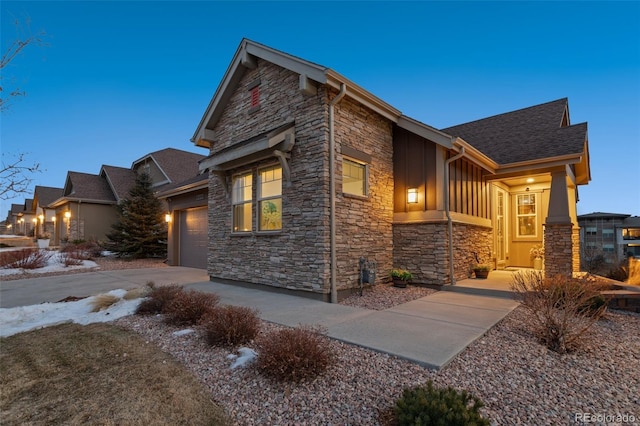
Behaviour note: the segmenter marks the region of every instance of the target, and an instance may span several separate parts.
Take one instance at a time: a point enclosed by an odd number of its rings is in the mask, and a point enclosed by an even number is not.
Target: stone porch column
[[[552,177],[551,190],[548,213],[545,221],[544,232],[545,264],[545,277],[552,277],[559,274],[569,276],[571,276],[574,268],[574,260],[573,241],[574,237],[573,226],[569,211],[568,189],[566,180],[567,178],[566,172],[564,170],[552,172]]]

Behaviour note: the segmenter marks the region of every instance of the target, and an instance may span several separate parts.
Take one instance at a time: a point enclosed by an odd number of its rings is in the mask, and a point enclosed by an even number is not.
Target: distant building
[[[617,263],[629,256],[640,257],[640,217],[627,214],[597,212],[578,216],[578,221],[580,228],[580,242],[583,249],[582,258],[601,254],[607,263]]]

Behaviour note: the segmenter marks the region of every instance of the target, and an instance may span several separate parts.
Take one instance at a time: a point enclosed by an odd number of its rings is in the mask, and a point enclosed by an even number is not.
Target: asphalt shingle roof
[[[127,168],[106,165],[102,165],[102,170],[108,182],[110,182],[116,199],[119,200],[127,198],[131,189],[135,186],[135,182],[136,176],[134,171]]]
[[[116,201],[115,197],[110,188],[105,178],[97,175],[69,171],[67,177],[67,185],[65,185],[65,191],[64,196],[78,199],[100,201]]]
[[[173,148],[167,148],[165,149],[153,152],[142,158],[141,160],[148,157],[152,158],[164,172],[172,183],[176,183],[184,181],[191,178],[199,173],[199,167],[198,162],[206,156]]]
[[[583,123],[569,126],[561,127],[566,113],[568,118],[568,101],[566,97],[558,100],[506,113],[446,128],[440,130],[450,135],[461,138],[501,165],[581,153],[583,152],[587,136],[587,124]]]
[[[63,188],[50,187],[42,186],[36,186],[34,190],[34,197],[38,202],[40,206],[45,207],[52,203],[61,197],[63,193]]]

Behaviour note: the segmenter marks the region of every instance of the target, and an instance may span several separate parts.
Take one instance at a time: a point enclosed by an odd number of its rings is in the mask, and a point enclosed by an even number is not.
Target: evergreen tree
[[[120,256],[139,258],[165,256],[167,249],[167,230],[161,202],[156,197],[151,189],[152,183],[150,176],[146,173],[139,173],[136,178],[136,183],[129,193],[129,197],[118,206],[119,214],[119,221],[112,226],[113,231],[107,235],[108,241],[107,248]]]

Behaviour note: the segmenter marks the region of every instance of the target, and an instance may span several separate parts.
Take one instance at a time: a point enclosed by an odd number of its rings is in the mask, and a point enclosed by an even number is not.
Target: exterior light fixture
[[[39,217],[40,221],[43,222],[44,222],[44,218],[45,218],[43,214],[40,214]]]
[[[166,223],[170,223],[172,219],[171,215],[172,214],[169,213],[165,214],[165,219]]]
[[[407,198],[407,202],[410,203],[417,203],[418,201],[418,189],[416,188],[410,188],[408,189]]]
[[[69,211],[67,211],[64,213],[64,217],[67,219],[69,219],[71,216],[71,212]]]
[[[526,181],[528,183],[532,183],[534,182],[534,178],[527,178]]]
[[[52,216],[51,219],[52,222],[55,222],[56,220],[56,216]]]
[[[32,221],[35,225],[36,224],[38,220],[37,218],[33,218]]]

